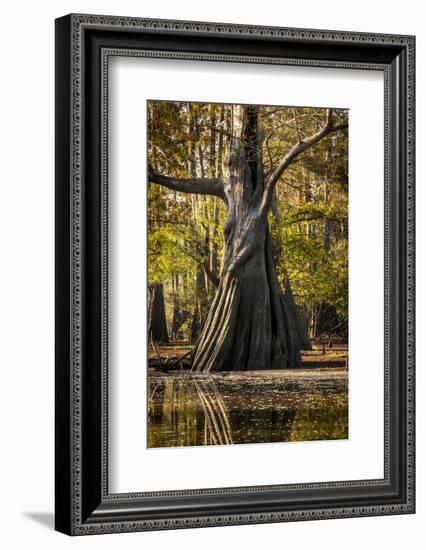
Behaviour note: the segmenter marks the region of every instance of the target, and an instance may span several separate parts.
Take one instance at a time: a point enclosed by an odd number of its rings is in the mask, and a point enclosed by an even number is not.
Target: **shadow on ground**
[[[54,514],[51,512],[24,512],[24,516],[50,529],[54,530]]]

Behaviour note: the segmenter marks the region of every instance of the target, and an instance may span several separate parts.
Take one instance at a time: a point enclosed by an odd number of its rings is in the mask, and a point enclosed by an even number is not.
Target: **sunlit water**
[[[150,374],[148,381],[148,447],[170,447],[275,442],[346,439],[348,435],[348,410],[347,371],[343,369],[316,369],[295,371],[266,371],[209,375],[193,375],[189,373],[169,374]]]

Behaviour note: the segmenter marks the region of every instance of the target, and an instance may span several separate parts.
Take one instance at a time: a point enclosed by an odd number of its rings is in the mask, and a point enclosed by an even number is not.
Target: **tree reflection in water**
[[[148,397],[149,414],[148,447],[174,446],[215,445],[233,444],[228,412],[222,398],[212,377],[207,375],[197,379],[192,376],[184,378],[166,377],[157,381],[150,389]]]
[[[236,443],[252,443],[342,439],[348,438],[348,412],[347,373],[342,370],[338,372],[327,369],[312,373],[279,372],[271,373],[258,372],[239,374],[233,373],[228,376],[218,375],[196,375],[185,373],[163,375],[150,373],[148,385],[148,448],[217,445],[226,445]]]

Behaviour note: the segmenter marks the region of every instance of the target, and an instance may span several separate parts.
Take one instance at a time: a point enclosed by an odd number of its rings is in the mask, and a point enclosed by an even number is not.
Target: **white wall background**
[[[426,520],[425,427],[426,407],[422,394],[426,390],[425,361],[425,260],[425,164],[423,152],[426,146],[425,104],[418,100],[418,194],[418,353],[418,515],[175,531],[154,533],[101,536],[71,539],[53,531],[53,452],[54,234],[53,166],[54,152],[54,18],[70,12],[79,12],[332,29],[413,34],[417,35],[417,97],[424,98],[426,93],[426,37],[422,4],[413,0],[403,3],[392,0],[372,1],[306,0],[302,3],[265,1],[259,2],[216,0],[211,2],[196,0],[159,0],[147,3],[125,0],[87,0],[83,3],[58,0],[50,2],[14,2],[3,5],[1,39],[0,137],[1,143],[0,246],[2,262],[0,292],[0,359],[1,363],[0,396],[0,518],[0,543],[7,549],[32,547],[56,550],[71,546],[81,548],[138,548],[142,546],[161,549],[230,548],[233,544],[248,549],[264,547],[351,549],[376,545],[389,550],[398,549],[424,539],[422,528]]]

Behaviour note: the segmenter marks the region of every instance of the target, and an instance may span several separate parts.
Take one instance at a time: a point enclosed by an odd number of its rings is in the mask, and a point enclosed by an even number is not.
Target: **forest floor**
[[[149,367],[153,369],[166,370],[186,370],[189,366],[189,357],[193,346],[185,342],[179,343],[173,342],[168,344],[156,344],[155,348],[151,343],[148,347],[148,359]],[[332,349],[331,349],[319,342],[313,344],[313,351],[304,351],[301,356],[302,364],[302,369],[338,369],[347,368],[348,352],[348,348],[347,344],[334,344]]]

